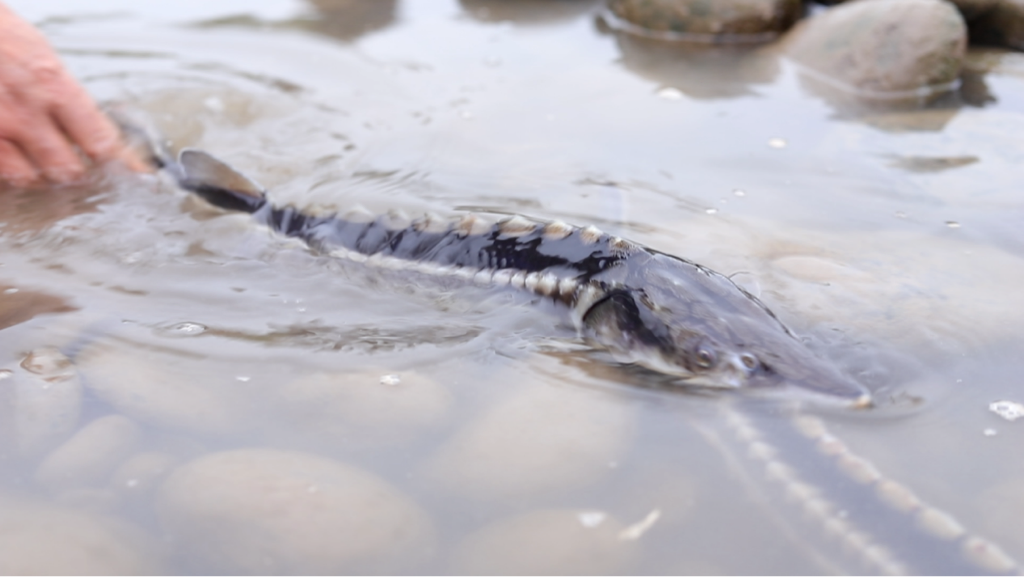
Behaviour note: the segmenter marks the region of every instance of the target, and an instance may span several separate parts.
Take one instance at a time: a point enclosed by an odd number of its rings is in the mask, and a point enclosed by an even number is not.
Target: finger
[[[0,140],[0,181],[6,182],[16,186],[26,186],[36,181],[39,177],[38,173],[20,149],[8,140]]]
[[[84,173],[85,167],[65,136],[49,118],[44,118],[32,123],[36,128],[33,133],[19,141],[17,145],[23,149],[30,162],[49,180],[56,183],[66,183],[81,177]]]
[[[113,159],[121,155],[124,148],[120,132],[107,116],[103,114],[85,91],[77,85],[69,92],[69,97],[56,105],[52,113],[57,122],[72,143],[78,146],[90,159],[100,162]]]

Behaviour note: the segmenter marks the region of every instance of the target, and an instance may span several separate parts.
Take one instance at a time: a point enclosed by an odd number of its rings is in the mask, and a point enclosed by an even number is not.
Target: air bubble
[[[1009,421],[1013,421],[1024,416],[1024,404],[1006,400],[1002,400],[990,403],[989,408],[990,411]]]
[[[603,512],[597,511],[592,512],[586,512],[578,514],[578,519],[581,525],[586,528],[594,528],[601,524],[605,519],[607,515]]]
[[[381,385],[392,386],[396,386],[400,384],[401,380],[399,376],[395,374],[391,374],[382,376],[379,381]]]
[[[215,96],[210,96],[203,101],[203,105],[209,110],[213,112],[223,112],[225,108],[225,104],[219,97]]]
[[[780,138],[772,138],[768,140],[768,146],[775,149],[784,149],[787,145],[787,140]]]
[[[4,370],[0,370],[0,380],[3,380],[12,377],[13,373],[11,370],[3,369]]]
[[[684,95],[679,89],[672,87],[664,87],[656,91],[656,95],[661,98],[668,100],[678,100],[682,99]]]
[[[717,213],[719,209],[715,208],[709,208],[704,211],[708,214],[710,214],[712,215]]]
[[[8,288],[3,291],[4,294],[14,294],[20,291],[19,290],[18,288]]]
[[[734,189],[732,192],[734,196],[741,197],[745,197],[746,193],[744,190],[740,189]]]
[[[997,435],[997,431],[995,429],[991,428],[987,428],[983,430],[983,435],[987,437],[991,437]]]
[[[961,227],[960,223],[956,221],[946,221],[945,224],[948,228],[955,229],[957,229]]]
[[[176,334],[187,336],[192,336],[204,333],[208,327],[199,323],[189,322],[182,322],[171,327],[170,331]]]

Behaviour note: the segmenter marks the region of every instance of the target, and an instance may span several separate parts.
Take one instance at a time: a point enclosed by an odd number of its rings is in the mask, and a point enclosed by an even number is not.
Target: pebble
[[[262,574],[392,573],[419,567],[432,548],[433,532],[424,512],[404,494],[373,474],[343,463],[310,454],[269,449],[244,449],[208,454],[177,468],[157,491],[156,512],[162,525],[180,553],[211,572]]]
[[[625,27],[628,31],[666,39],[702,42],[766,41],[790,27],[799,17],[802,11],[800,0],[611,0],[608,5],[612,14],[626,23]]]
[[[995,0],[992,7],[971,21],[969,31],[972,42],[999,46],[1019,50],[1024,49],[1024,0]]]
[[[632,441],[635,414],[616,397],[572,387],[529,386],[476,417],[444,444],[426,464],[427,476],[458,494],[483,498],[522,497],[550,491],[578,489],[601,479],[609,472],[608,463],[620,460]]]
[[[453,554],[451,573],[485,575],[505,574],[510,575],[554,575],[577,574],[605,575],[629,573],[629,563],[636,553],[636,543],[619,537],[624,527],[619,521],[602,512],[570,510],[537,510],[494,522],[468,535],[457,546]]]
[[[43,453],[68,436],[78,425],[81,410],[82,388],[76,371],[70,360],[55,348],[39,348],[27,355],[18,367],[0,370],[0,446],[20,457],[32,457]]]
[[[250,385],[230,377],[218,377],[218,371],[233,375],[231,367],[164,349],[98,345],[83,350],[76,359],[90,391],[114,407],[119,412],[150,425],[204,434],[224,435],[235,434],[256,424],[252,410],[255,404]]]
[[[861,0],[838,6],[805,21],[791,33],[786,46],[787,55],[808,70],[811,84],[820,88],[831,87],[859,97],[871,99],[925,98],[954,88],[964,57],[967,39],[965,23],[959,12],[950,4],[942,0]]]
[[[106,482],[112,472],[128,456],[138,448],[142,434],[139,426],[133,421],[121,415],[108,415],[94,420],[84,426],[65,442],[45,457],[36,470],[35,478],[40,483],[53,491],[98,485]]]
[[[298,379],[282,388],[279,407],[285,425],[305,436],[333,446],[343,445],[360,447],[390,445],[405,441],[443,423],[452,405],[452,395],[443,385],[428,377],[412,372],[395,372],[384,370],[368,370],[355,373],[320,373]]]
[[[20,495],[1,495],[0,503],[0,575],[89,575],[152,574],[160,572],[153,545],[139,528],[119,519],[38,502]]]

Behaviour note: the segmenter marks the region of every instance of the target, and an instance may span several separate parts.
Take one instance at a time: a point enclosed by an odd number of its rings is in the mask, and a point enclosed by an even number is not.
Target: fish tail
[[[254,213],[267,203],[263,187],[226,163],[203,151],[190,148],[181,149],[176,158],[166,145],[165,140],[155,128],[142,117],[119,105],[106,106],[105,112],[118,126],[126,144],[155,169],[164,170],[172,176],[180,187],[194,193],[213,205],[226,210]]]

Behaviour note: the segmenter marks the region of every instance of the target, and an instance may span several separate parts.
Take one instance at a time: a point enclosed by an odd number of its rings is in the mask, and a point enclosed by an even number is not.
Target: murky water
[[[875,389],[880,407],[858,414],[811,408],[795,418],[784,403],[659,390],[642,373],[617,368],[579,344],[564,317],[496,290],[437,287],[409,274],[380,274],[333,261],[252,225],[246,216],[219,214],[158,178],[111,174],[75,189],[0,193],[0,381],[3,391],[0,568],[12,572],[392,572],[758,573],[1006,571],[1024,556],[1024,464],[1017,453],[1024,427],[988,410],[993,400],[1021,401],[1024,247],[1017,180],[1024,115],[1024,56],[975,51],[962,91],[922,110],[853,109],[824,100],[771,50],[678,50],[617,36],[595,20],[598,2],[462,0],[141,4],[109,0],[89,3],[12,2],[14,8],[39,23],[96,97],[127,102],[151,116],[175,145],[205,148],[269,187],[274,201],[323,211],[353,206],[418,213],[481,210],[590,224],[725,273],[759,296],[813,347]]]

